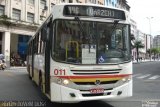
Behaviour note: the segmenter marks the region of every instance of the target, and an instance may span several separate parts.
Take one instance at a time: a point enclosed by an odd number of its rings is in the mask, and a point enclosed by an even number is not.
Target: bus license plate
[[[91,89],[90,92],[91,93],[95,94],[100,93],[104,93],[104,89],[103,88],[99,88],[97,89]]]

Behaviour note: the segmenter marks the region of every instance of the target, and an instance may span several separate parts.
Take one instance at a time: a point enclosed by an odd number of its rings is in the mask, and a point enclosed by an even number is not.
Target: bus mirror
[[[41,33],[41,35],[42,39],[41,37],[42,41],[47,41],[47,29],[46,28],[42,28]]]

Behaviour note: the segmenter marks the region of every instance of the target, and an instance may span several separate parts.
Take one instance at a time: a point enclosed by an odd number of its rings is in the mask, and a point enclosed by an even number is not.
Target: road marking
[[[143,74],[139,73],[137,74],[135,74],[131,77],[139,76]]]
[[[151,75],[152,74],[146,74],[144,75],[136,78],[141,79],[142,79],[147,77]]]
[[[159,75],[156,75],[151,77],[148,79],[154,80],[152,79],[156,79],[160,77]]]

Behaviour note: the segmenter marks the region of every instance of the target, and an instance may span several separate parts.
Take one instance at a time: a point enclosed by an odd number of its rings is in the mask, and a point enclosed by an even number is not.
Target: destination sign
[[[69,16],[73,17],[75,16],[90,17],[96,17],[107,18],[111,18],[124,20],[126,19],[124,11],[114,9],[102,7],[89,6],[85,6],[84,4],[84,6],[80,5],[66,5],[64,8],[63,14],[65,15],[63,16]]]

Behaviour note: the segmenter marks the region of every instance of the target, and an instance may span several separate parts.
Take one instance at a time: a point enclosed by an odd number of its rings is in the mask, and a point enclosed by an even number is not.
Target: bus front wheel
[[[42,78],[42,73],[40,71],[39,76],[39,86],[41,91],[43,91]]]

